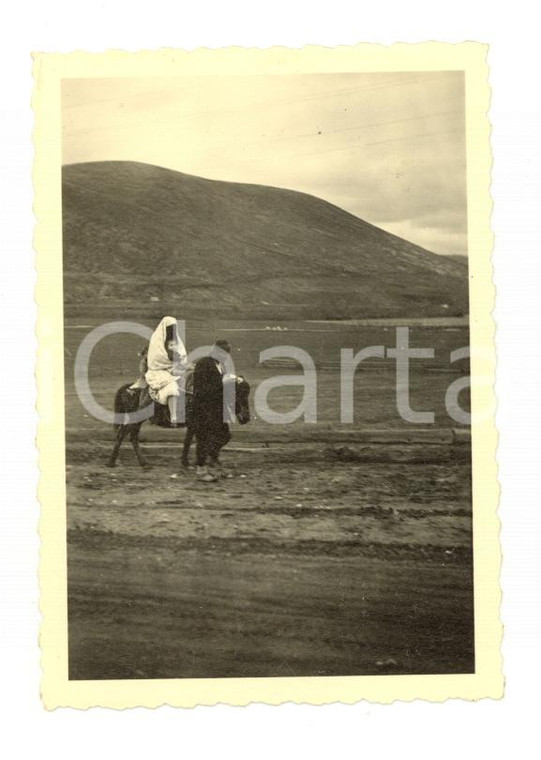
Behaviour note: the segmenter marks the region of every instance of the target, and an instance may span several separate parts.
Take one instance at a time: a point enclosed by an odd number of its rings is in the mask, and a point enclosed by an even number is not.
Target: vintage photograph
[[[176,74],[133,74],[59,75],[61,272],[64,442],[65,522],[67,682],[475,675],[479,641],[475,615],[474,540],[475,484],[472,480],[472,429],[475,425],[470,340],[474,247],[470,224],[466,70],[404,66],[374,70],[218,70],[203,73],[185,66]]]

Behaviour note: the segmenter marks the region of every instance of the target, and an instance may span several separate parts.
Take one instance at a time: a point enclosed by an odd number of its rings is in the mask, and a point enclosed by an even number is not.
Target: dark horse
[[[195,435],[199,447],[202,443],[202,430],[206,427],[199,422],[202,415],[193,401],[193,393],[188,392],[186,396],[186,405],[185,409],[186,429],[181,461],[183,467],[188,467],[190,448]],[[120,448],[126,436],[129,436],[134,452],[141,467],[146,468],[151,467],[141,454],[139,443],[139,435],[140,429],[145,420],[129,423],[115,424],[115,445],[106,466],[115,467]],[[114,401],[114,410],[116,414],[131,414],[153,403],[145,392],[141,390],[129,390],[131,384],[125,384],[117,391]],[[239,376],[235,383],[235,415],[239,424],[247,424],[250,420],[249,397],[250,387],[247,381]],[[149,418],[162,427],[173,427],[168,422],[168,411],[167,407],[154,403],[154,415]],[[227,442],[230,436],[221,435],[216,437],[219,442],[214,451],[209,451],[210,457],[216,460],[220,450]],[[224,424],[220,421],[218,424],[220,432]]]

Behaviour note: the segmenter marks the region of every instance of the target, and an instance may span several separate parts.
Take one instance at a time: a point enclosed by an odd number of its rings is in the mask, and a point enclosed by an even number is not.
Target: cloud
[[[426,227],[417,224],[409,220],[401,221],[379,225],[385,230],[440,255],[458,255],[467,256],[468,250],[467,235],[466,231],[460,232],[436,226]]]
[[[63,89],[63,161],[130,160],[146,162],[213,179],[263,184],[303,191],[325,199],[377,225],[399,227],[447,249],[455,248],[465,232],[466,200],[464,84],[461,72],[388,73],[269,76],[186,77],[167,79],[66,80]]]

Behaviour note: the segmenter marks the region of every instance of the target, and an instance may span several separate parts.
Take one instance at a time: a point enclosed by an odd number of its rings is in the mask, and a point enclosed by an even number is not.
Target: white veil
[[[150,340],[147,359],[148,365],[148,370],[153,371],[165,370],[171,372],[179,370],[181,372],[186,368],[187,356],[186,349],[178,334],[176,327],[177,321],[174,317],[166,316],[160,322],[153,334]],[[167,327],[175,324],[175,329],[176,355],[173,361],[168,355],[165,344],[167,331]]]

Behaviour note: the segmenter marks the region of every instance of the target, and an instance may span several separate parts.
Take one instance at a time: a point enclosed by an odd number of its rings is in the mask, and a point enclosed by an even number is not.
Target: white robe
[[[179,396],[181,391],[182,383],[187,367],[187,353],[184,345],[176,333],[175,338],[176,345],[174,362],[169,356],[165,345],[167,329],[169,325],[176,325],[176,319],[172,317],[164,317],[152,335],[149,345],[147,358],[148,368],[145,377],[148,384],[151,398],[161,404],[167,404],[167,399],[171,396]]]

